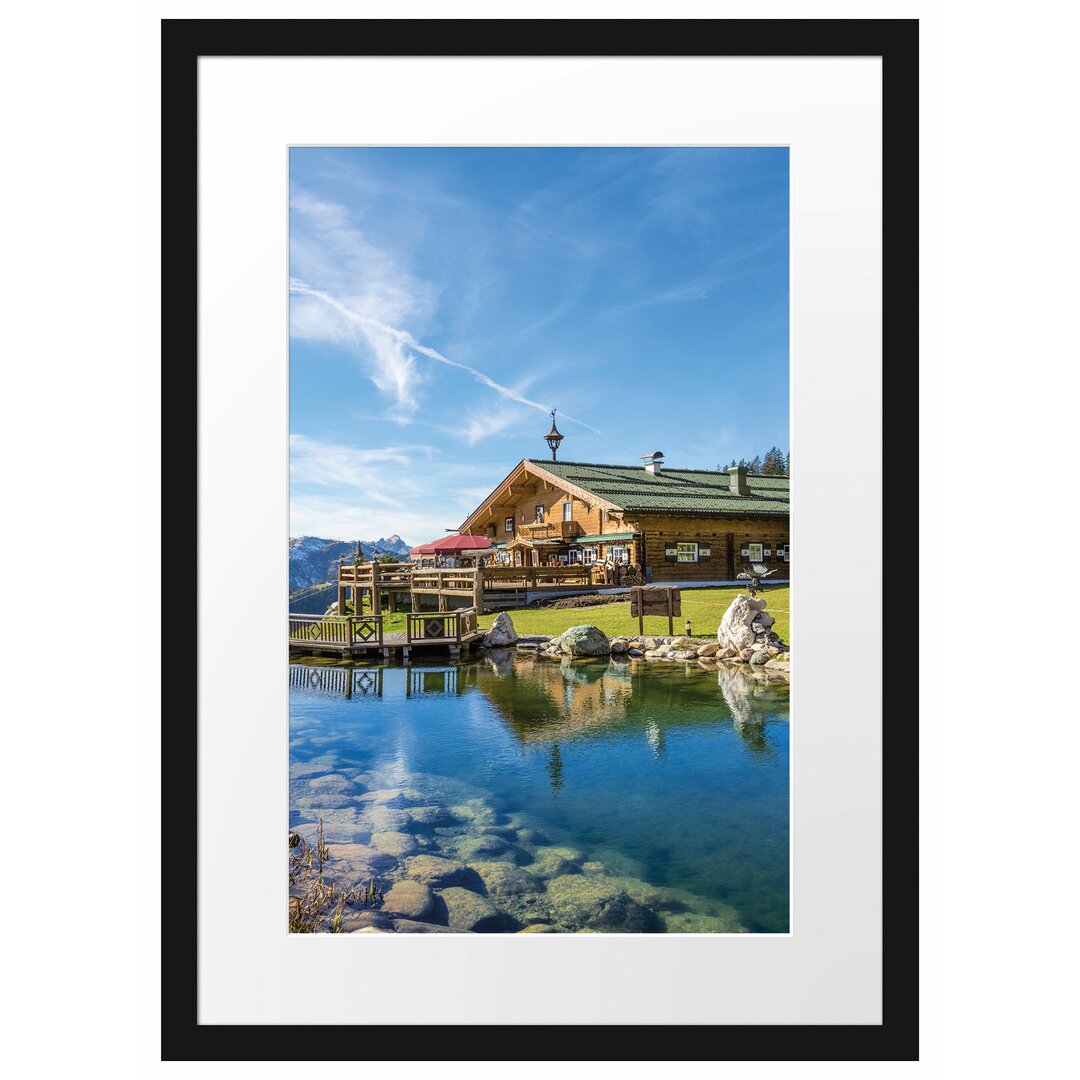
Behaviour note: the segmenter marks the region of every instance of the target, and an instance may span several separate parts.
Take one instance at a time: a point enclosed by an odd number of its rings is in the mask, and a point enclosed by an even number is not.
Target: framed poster
[[[916,24],[912,22],[723,22],[723,53],[690,53],[718,24],[622,22],[642,52],[612,55],[603,23],[508,23],[533,55],[478,54],[459,23],[411,23],[408,57],[369,47],[397,40],[392,22],[165,22],[163,27],[165,557],[193,622],[165,621],[166,656],[196,644],[197,680],[164,701],[165,852],[195,852],[165,861],[163,1052],[166,1058],[312,1058],[294,1028],[317,1028],[323,1057],[355,1057],[353,1026],[590,1028],[595,1059],[673,1057],[656,1032],[680,1026],[686,1057],[711,1058],[719,1025],[726,1059],[759,1057],[764,1027],[774,1059],[915,1057],[915,742],[910,727],[884,722],[915,707],[912,679],[890,670],[882,561],[848,571],[844,537],[856,525],[860,550],[897,551],[914,531],[914,495],[882,498],[915,414]],[[684,633],[636,635],[617,607],[642,583],[679,587]],[[218,555],[225,536],[244,537],[242,558]],[[746,640],[724,630],[739,603]]]

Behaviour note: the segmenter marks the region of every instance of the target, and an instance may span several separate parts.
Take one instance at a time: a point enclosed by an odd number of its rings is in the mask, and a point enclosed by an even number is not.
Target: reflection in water
[[[551,745],[551,749],[548,761],[548,772],[552,791],[557,794],[562,784],[562,776],[563,764],[558,742],[554,740]]]
[[[295,664],[290,670],[291,754],[295,792],[290,804],[291,826],[311,829],[324,817],[331,842],[368,845],[374,820],[400,843],[406,820],[419,808],[434,821],[422,844],[457,859],[480,843],[490,854],[466,856],[488,861],[505,837],[518,866],[539,860],[530,873],[566,873],[567,850],[582,853],[569,861],[667,888],[684,889],[712,904],[732,905],[745,928],[770,933],[788,930],[788,684],[763,684],[733,665],[706,672],[694,665],[565,660],[560,663],[503,649],[463,662],[400,666]],[[669,930],[692,930],[709,912],[698,904],[694,913],[663,908]],[[439,806],[467,816],[470,826],[441,823]]]

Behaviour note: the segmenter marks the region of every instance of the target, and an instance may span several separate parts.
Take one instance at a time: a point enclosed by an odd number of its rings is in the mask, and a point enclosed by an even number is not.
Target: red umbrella
[[[430,555],[435,553],[434,542],[430,542],[410,549],[410,555]]]

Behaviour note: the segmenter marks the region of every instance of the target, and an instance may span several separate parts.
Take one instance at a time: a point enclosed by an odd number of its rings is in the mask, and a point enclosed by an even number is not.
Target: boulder
[[[508,896],[541,891],[542,885],[536,877],[512,863],[495,861],[474,863],[471,868],[478,874],[488,894],[494,896]]]
[[[622,654],[627,652],[629,648],[629,642],[624,638],[617,637],[610,640],[610,652],[613,654]]]
[[[343,912],[342,925],[342,932],[348,933],[355,932],[365,929],[375,929],[383,931],[392,929],[393,921],[384,911],[367,909],[355,910],[347,906]]]
[[[422,806],[410,808],[409,813],[413,825],[425,828],[451,825],[458,820],[448,808],[440,806]]]
[[[433,888],[445,888],[455,886],[465,886],[475,882],[475,877],[463,863],[437,856],[422,854],[407,859],[405,863],[405,872],[407,877]]]
[[[404,880],[396,883],[385,893],[382,911],[409,919],[424,922],[433,921],[440,909],[433,891],[426,884],[413,880]]]
[[[511,858],[516,854],[512,845],[503,837],[496,835],[483,835],[462,837],[456,845],[458,857],[467,862],[497,860],[503,858]]]
[[[627,655],[632,658],[641,658],[645,656],[645,653],[640,649],[636,647],[632,647],[627,650]]]
[[[750,658],[750,663],[753,665],[763,665],[768,663],[771,658],[768,652],[764,650],[760,650],[753,653]]]
[[[500,910],[487,898],[469,890],[458,887],[453,887],[441,891],[439,895],[446,907],[448,927],[455,930],[482,933],[515,931],[520,924]]]
[[[427,922],[404,919],[396,919],[394,923],[394,932],[399,933],[455,933],[464,932],[443,925]]]
[[[541,846],[536,849],[533,862],[525,867],[526,871],[539,878],[545,879],[580,873],[580,864],[585,861],[584,853],[577,849],[551,846]]]
[[[620,885],[603,876],[567,875],[548,882],[547,894],[557,921],[572,930],[586,930],[613,932],[655,932],[661,929],[656,915],[632,899]]]
[[[415,837],[407,833],[389,831],[372,834],[370,846],[380,852],[398,857],[401,857],[412,854],[417,850],[418,845]]]
[[[751,598],[740,593],[735,598],[723,616],[717,632],[717,642],[722,647],[731,647],[740,652],[753,646],[757,635],[751,625],[767,605],[763,598]]]
[[[557,928],[547,923],[534,923],[523,928],[523,929],[517,932],[521,934],[550,933],[558,933]]]
[[[696,649],[681,648],[677,648],[666,651],[666,659],[681,661],[696,659],[697,655]]]
[[[697,656],[702,658],[716,655],[720,650],[720,646],[718,642],[711,642],[702,646],[697,649]]]
[[[504,647],[516,644],[518,640],[518,636],[509,613],[500,612],[495,618],[490,629],[483,638],[483,647],[488,648]]]
[[[609,640],[605,634],[595,626],[581,625],[568,628],[560,637],[560,650],[564,655],[588,657],[608,655],[611,651]]]

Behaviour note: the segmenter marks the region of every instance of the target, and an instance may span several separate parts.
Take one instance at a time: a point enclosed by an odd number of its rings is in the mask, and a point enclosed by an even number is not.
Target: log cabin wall
[[[652,581],[733,580],[738,573],[749,570],[751,560],[741,552],[752,543],[761,543],[770,553],[761,560],[768,568],[777,570],[776,580],[787,579],[790,573],[790,562],[785,562],[781,553],[784,545],[789,544],[789,523],[786,517],[761,515],[741,517],[731,516],[698,517],[639,513],[630,524],[643,535],[645,563],[652,572]],[[666,553],[680,542],[698,544],[699,562],[670,561]],[[708,548],[708,558],[701,555],[702,548]]]

